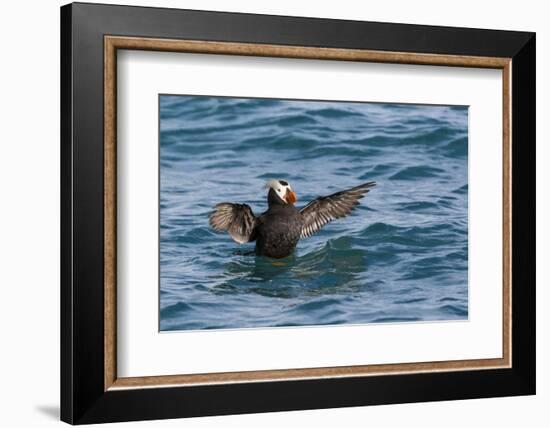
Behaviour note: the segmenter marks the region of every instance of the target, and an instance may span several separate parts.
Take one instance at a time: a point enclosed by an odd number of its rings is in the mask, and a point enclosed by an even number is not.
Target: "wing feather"
[[[218,231],[227,231],[234,241],[241,244],[252,241],[257,220],[251,208],[246,204],[218,203],[209,216],[209,222],[212,228]]]
[[[304,207],[300,211],[304,219],[304,222],[301,233],[301,238],[309,237],[318,231],[325,225],[333,220],[347,216],[359,202],[359,200],[375,186],[376,182],[368,182],[352,188],[335,193],[331,195],[317,198]]]

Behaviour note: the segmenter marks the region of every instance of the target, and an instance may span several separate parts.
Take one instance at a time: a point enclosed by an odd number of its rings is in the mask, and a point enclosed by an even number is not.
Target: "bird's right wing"
[[[227,231],[234,241],[241,244],[252,241],[254,229],[256,225],[257,219],[249,205],[243,204],[220,203],[215,206],[213,211],[209,216],[209,223],[216,231]]]
[[[359,200],[375,186],[376,182],[368,182],[358,186],[323,197],[318,197],[300,210],[304,220],[301,233],[301,238],[309,237],[318,231],[326,224],[336,219],[347,216],[359,202]]]

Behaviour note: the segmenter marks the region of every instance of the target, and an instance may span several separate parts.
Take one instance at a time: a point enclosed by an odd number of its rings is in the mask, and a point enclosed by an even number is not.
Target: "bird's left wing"
[[[215,230],[222,231],[227,230],[229,234],[235,242],[242,244],[253,240],[254,230],[257,220],[252,210],[249,205],[244,204],[220,203],[215,206],[209,217],[209,223]]]
[[[348,215],[359,202],[359,200],[375,186],[376,182],[368,182],[358,186],[323,197],[319,197],[308,204],[300,210],[304,220],[301,232],[301,238],[309,237],[318,231],[325,225],[331,221]]]

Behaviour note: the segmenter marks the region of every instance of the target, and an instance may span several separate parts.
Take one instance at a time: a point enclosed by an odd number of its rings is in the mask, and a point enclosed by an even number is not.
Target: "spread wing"
[[[303,208],[300,211],[304,219],[304,223],[302,227],[301,238],[309,237],[320,230],[326,224],[336,219],[347,216],[359,202],[359,200],[375,186],[376,182],[368,182],[347,190],[341,191],[328,196],[319,197],[308,204]]]
[[[227,231],[234,241],[241,244],[252,240],[254,230],[257,220],[250,206],[243,204],[220,203],[215,206],[209,217],[209,223],[216,231]]]

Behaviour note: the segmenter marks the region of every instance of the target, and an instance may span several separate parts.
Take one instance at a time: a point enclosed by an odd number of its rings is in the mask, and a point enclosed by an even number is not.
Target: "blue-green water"
[[[324,102],[161,95],[160,104],[160,330],[179,330],[468,319],[467,263],[468,255],[467,107],[457,107],[366,103]],[[373,180],[378,183],[349,217],[332,222],[314,236],[300,241],[294,255],[277,261],[248,254],[255,244],[238,245],[226,234],[215,233],[208,225],[208,213],[218,201],[248,203],[257,215],[267,208],[264,182],[274,177],[289,181],[299,197],[299,207],[317,197]]]

